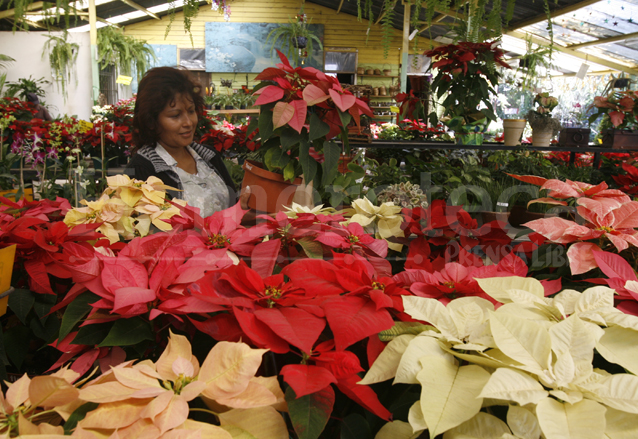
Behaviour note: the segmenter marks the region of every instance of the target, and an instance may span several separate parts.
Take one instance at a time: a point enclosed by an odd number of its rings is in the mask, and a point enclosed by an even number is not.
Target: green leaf
[[[59,330],[60,326],[60,322],[58,318],[53,317],[42,320],[35,318],[30,319],[29,326],[35,336],[45,341],[47,344],[53,342],[57,337]]]
[[[70,344],[76,344],[87,345],[91,346],[96,345],[103,341],[108,334],[112,327],[112,323],[104,323],[102,324],[93,324],[89,325],[79,328],[78,332],[73,340]]]
[[[301,139],[301,135],[295,130],[290,128],[287,128],[282,131],[280,138],[282,149],[288,150],[291,147],[299,143]]]
[[[335,143],[326,141],[323,145],[324,158],[325,158],[323,165],[323,174],[322,185],[327,185],[332,183],[338,171],[338,162],[341,150],[339,146]]]
[[[286,167],[290,160],[290,156],[287,155],[281,148],[277,147],[269,148],[264,157],[264,162],[268,169],[271,170],[282,169]]]
[[[315,178],[317,171],[317,163],[314,158],[310,157],[309,150],[310,146],[309,142],[304,139],[300,142],[299,153],[299,161],[301,165],[303,173],[306,183],[310,182]]]
[[[17,369],[21,369],[22,364],[29,350],[32,334],[28,327],[19,325],[5,331],[3,335],[3,339],[6,352],[9,359],[15,366]]]
[[[89,292],[87,292],[80,295],[71,302],[67,307],[62,319],[59,337],[59,341],[63,340],[72,330],[78,322],[79,323],[92,308],[88,303],[93,303],[99,300],[99,296]]]
[[[22,323],[26,325],[26,318],[28,314],[32,308],[35,302],[35,296],[33,292],[29,290],[25,289],[17,289],[8,296],[8,306],[16,315]]]
[[[262,144],[266,140],[270,138],[273,133],[273,128],[272,113],[263,107],[261,115],[258,120],[259,132],[260,138],[261,136]]]
[[[364,177],[365,175],[365,170],[359,165],[353,162],[349,162],[347,166],[350,171],[352,171],[352,175],[351,176],[353,180],[357,180]]]
[[[325,136],[329,133],[330,129],[329,125],[321,120],[317,115],[313,113],[310,118],[310,122],[309,127],[310,125],[309,136],[309,141],[315,140]]]
[[[288,405],[289,413],[294,429],[299,439],[317,439],[325,427],[332,412],[335,399],[334,389],[329,385],[320,391],[297,398],[294,390],[289,386],[285,393],[285,398]]]
[[[308,238],[303,238],[296,241],[303,249],[305,253],[309,258],[316,259],[323,259],[323,246],[319,242],[312,240]]]
[[[50,310],[57,300],[57,296],[53,295],[43,294],[38,294],[34,297],[36,298],[33,308],[36,314],[40,319],[45,320],[45,317],[49,317],[48,315]]]
[[[99,347],[118,346],[131,346],[145,340],[153,340],[154,338],[149,324],[140,318],[118,319],[105,339],[98,345]]]
[[[289,181],[293,181],[296,177],[295,172],[295,166],[293,161],[289,161],[283,170],[283,175],[285,180]]]
[[[78,422],[85,418],[88,412],[96,409],[100,405],[97,403],[89,402],[84,404],[79,407],[70,415],[68,419],[64,424],[64,429],[65,435],[70,435],[75,428]]]
[[[341,439],[367,439],[372,437],[370,426],[364,417],[357,413],[352,413],[344,418],[341,425]]]

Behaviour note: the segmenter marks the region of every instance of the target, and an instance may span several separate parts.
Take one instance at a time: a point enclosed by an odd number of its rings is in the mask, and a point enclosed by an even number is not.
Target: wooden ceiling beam
[[[568,48],[573,49],[581,48],[590,46],[610,43],[614,42],[627,40],[629,39],[638,37],[638,31],[633,33],[619,35],[612,37],[604,38],[595,40],[588,42],[579,43],[567,46]]]
[[[592,55],[576,50],[556,44],[554,44],[553,49],[581,59],[605,66],[615,70],[638,76],[638,69],[614,62],[607,59]],[[527,34],[521,31],[509,31],[504,34],[523,40],[527,38],[531,38],[533,44],[548,46],[550,41],[531,34]]]
[[[344,0],[341,0],[339,6],[336,11],[336,14],[339,14],[344,2]]]
[[[557,10],[551,11],[551,18],[553,19],[559,16],[573,12],[577,10],[591,5],[599,2],[603,0],[585,0],[578,3]],[[542,22],[547,20],[547,15],[537,17],[518,23],[516,23],[516,27],[509,28],[512,31],[517,30],[528,26]]]
[[[142,12],[157,20],[162,20],[159,16],[140,5],[131,0],[120,0],[121,2]]]
[[[26,7],[27,11],[31,11],[35,10],[40,9],[44,6],[42,1],[38,1],[30,4]],[[1,11],[0,14],[0,19],[7,18],[11,18],[11,17],[15,16],[15,8],[13,8],[5,11]]]

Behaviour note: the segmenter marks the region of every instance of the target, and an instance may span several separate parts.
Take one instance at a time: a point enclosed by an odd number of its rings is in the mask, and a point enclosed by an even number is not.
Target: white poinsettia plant
[[[638,319],[614,308],[614,290],[601,285],[584,291],[564,290],[551,298],[545,297],[542,284],[533,278],[504,277],[477,280],[482,289],[499,303],[496,307],[488,300],[477,297],[456,298],[446,306],[434,299],[404,295],[405,312],[417,320],[429,323],[414,334],[415,327],[400,323],[387,333],[392,339],[359,384],[371,384],[394,378],[394,383],[421,384],[421,398],[410,409],[408,423],[396,420],[384,426],[377,437],[400,439],[416,437],[427,429],[431,438],[443,433],[443,439],[493,438],[548,439],[625,439],[638,437]],[[506,414],[498,417],[493,413],[505,413],[495,406],[506,406]]]

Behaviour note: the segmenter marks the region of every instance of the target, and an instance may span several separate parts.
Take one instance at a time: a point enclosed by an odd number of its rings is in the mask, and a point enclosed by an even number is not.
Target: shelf
[[[213,111],[218,111],[219,113],[226,114],[257,114],[261,111],[258,109],[231,109],[227,110],[225,109],[221,109],[219,110],[215,110]]]

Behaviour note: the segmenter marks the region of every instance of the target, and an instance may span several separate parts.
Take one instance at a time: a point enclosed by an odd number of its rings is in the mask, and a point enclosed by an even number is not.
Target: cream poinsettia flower
[[[163,204],[165,201],[166,190],[179,190],[166,185],[159,178],[152,176],[145,181],[133,179],[125,175],[115,175],[117,176],[107,177],[108,191],[113,192],[131,207],[135,207],[139,203],[143,196],[155,204]]]
[[[122,437],[122,432],[128,430],[144,431],[148,433],[156,433],[155,438],[171,430],[190,429],[188,418],[189,411],[188,402],[201,395],[211,399],[224,406],[242,409],[270,406],[283,400],[283,394],[278,386],[274,388],[255,375],[261,363],[261,357],[267,350],[251,348],[243,343],[220,342],[214,346],[200,367],[197,359],[192,353],[191,346],[186,337],[171,333],[167,347],[156,363],[147,360],[134,364],[127,362],[114,367],[109,371],[86,385],[80,391],[80,400],[99,403],[99,406],[78,423],[78,428],[90,432],[111,433],[115,431]],[[229,437],[221,427],[215,427],[220,438]]]
[[[376,206],[369,201],[366,197],[355,200],[352,204],[353,209],[348,210],[352,216],[349,221],[358,223],[368,230],[374,229],[375,237],[386,239],[392,237],[403,237],[405,233],[401,229],[401,224],[404,218],[400,215],[402,208],[390,202],[384,203],[380,206]],[[388,245],[392,250],[401,251],[402,245],[388,241]]]
[[[126,229],[118,226],[118,223],[130,221],[130,216],[133,211],[130,207],[119,198],[110,198],[108,194],[103,194],[98,200],[94,201],[81,200],[80,202],[87,207],[76,208],[69,210],[65,216],[64,223],[71,227],[81,224],[96,223],[104,223],[96,229],[105,235],[111,243],[119,241],[119,232]]]
[[[337,211],[331,207],[323,207],[323,205],[319,205],[311,208],[306,206],[303,206],[292,201],[292,205],[289,207],[284,206],[286,214],[289,218],[297,218],[297,214],[302,213],[308,213],[318,215],[330,215],[335,213]]]
[[[8,390],[4,396],[0,391],[0,430],[5,431],[5,437],[9,437],[11,429],[16,427],[15,422],[17,419],[20,435],[64,435],[63,428],[46,423],[37,418],[40,411],[35,408],[52,409],[65,419],[78,407],[83,403],[78,399],[79,390],[72,384],[80,375],[68,368],[64,367],[55,373],[47,376],[41,376],[31,379],[25,374],[15,382],[8,385]]]
[[[166,202],[160,205],[156,205],[151,203],[141,204],[135,207],[135,211],[143,215],[137,218],[139,223],[147,215],[152,224],[162,231],[172,230],[172,226],[163,220],[171,218],[176,215],[180,215],[181,216],[179,208],[171,203]],[[145,234],[141,235],[145,237]],[[147,228],[146,235],[148,232]]]

